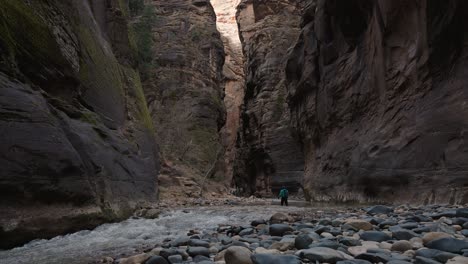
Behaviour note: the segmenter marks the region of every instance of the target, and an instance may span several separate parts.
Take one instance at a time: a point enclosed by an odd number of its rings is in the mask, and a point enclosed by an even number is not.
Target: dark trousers
[[[284,203],[287,207],[288,205],[288,198],[287,197],[283,197],[282,199],[281,197],[281,205],[282,207]]]

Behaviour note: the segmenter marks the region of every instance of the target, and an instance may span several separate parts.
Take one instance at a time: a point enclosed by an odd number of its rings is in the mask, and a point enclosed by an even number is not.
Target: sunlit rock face
[[[223,44],[219,33],[216,28],[216,17],[213,8],[208,0],[184,0],[174,1],[158,0],[147,3],[153,8],[152,34],[150,38],[154,41],[152,48],[151,61],[147,64],[148,75],[144,82],[144,88],[152,118],[157,128],[157,134],[164,157],[167,161],[186,165],[196,175],[204,175],[211,171],[210,177],[224,178],[222,165],[224,149],[219,131],[225,125],[225,109],[223,101],[224,93],[223,73],[224,53]],[[217,170],[210,170],[214,165]]]
[[[234,169],[234,182],[236,187],[247,194],[264,194],[278,189],[285,184],[292,191],[296,191],[302,180],[303,170],[303,159],[298,141],[293,138],[289,125],[290,116],[286,101],[287,97],[285,82],[285,68],[288,50],[296,41],[300,32],[299,24],[303,1],[242,1],[238,7],[237,20],[239,27],[244,55],[246,59],[245,68],[245,93],[241,113],[241,124],[237,141],[236,163]]]
[[[0,248],[11,247],[35,238],[47,238],[73,231],[92,228],[106,221],[114,221],[130,216],[135,208],[157,201],[158,152],[154,136],[154,128],[149,115],[136,65],[136,48],[129,33],[128,9],[124,1],[33,1],[4,0],[0,6],[0,201]]]
[[[305,157],[305,187],[313,200],[339,200],[442,203],[447,202],[468,202],[466,169],[468,165],[466,128],[468,124],[467,91],[468,75],[467,50],[468,3],[462,0],[458,1],[395,1],[322,0],[311,2],[303,17],[301,35],[291,54],[287,67],[288,100],[293,125],[303,145]]]
[[[225,56],[225,63],[223,69],[225,92],[225,96],[224,101],[226,109],[226,123],[223,129],[223,134],[224,144],[226,149],[225,154],[225,162],[226,166],[225,177],[225,182],[231,185],[233,174],[233,165],[235,157],[235,147],[240,118],[240,109],[244,96],[244,57],[242,51],[242,45],[240,41],[238,27],[236,19],[236,15],[237,7],[241,0],[212,0],[211,2],[216,13],[217,21],[217,28],[221,35],[224,44]]]

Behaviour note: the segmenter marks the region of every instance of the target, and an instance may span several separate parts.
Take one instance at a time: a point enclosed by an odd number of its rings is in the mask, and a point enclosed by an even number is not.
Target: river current
[[[273,206],[267,205],[259,205],[257,206],[228,206],[200,207],[174,210],[164,213],[157,219],[129,219],[119,223],[105,224],[98,227],[93,230],[86,230],[46,240],[35,240],[21,247],[0,252],[0,264],[13,263],[57,264],[66,263],[72,264],[91,263],[106,256],[115,257],[125,254],[135,254],[140,250],[160,243],[165,239],[185,235],[190,229],[209,230],[214,230],[221,224],[238,225],[248,225],[253,219],[267,219],[276,212],[298,211],[307,210],[306,208]]]

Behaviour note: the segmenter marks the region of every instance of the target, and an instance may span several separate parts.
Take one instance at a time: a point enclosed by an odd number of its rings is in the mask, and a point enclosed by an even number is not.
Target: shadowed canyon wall
[[[237,141],[237,155],[234,171],[234,185],[246,194],[268,194],[272,189],[276,192],[282,185],[288,186],[291,191],[296,191],[303,175],[303,159],[298,142],[293,138],[289,125],[289,112],[286,101],[287,94],[284,75],[288,49],[292,46],[299,35],[300,16],[302,11],[303,1],[296,0],[284,1],[243,0],[238,7],[237,19],[245,58],[245,95],[242,107],[239,133]]]
[[[236,18],[237,7],[241,0],[210,0],[215,10],[217,19],[217,27],[221,35],[224,44],[225,56],[225,63],[223,69],[225,88],[225,96],[224,101],[227,113],[225,126],[222,134],[226,150],[225,153],[225,166],[226,168],[224,180],[227,184],[231,184],[233,176],[233,165],[235,161],[237,134],[239,128],[240,118],[240,109],[244,96],[244,58]]]
[[[149,57],[147,75],[143,83],[151,115],[157,128],[157,137],[166,162],[188,166],[190,173],[200,176],[208,174],[212,178],[218,178],[222,180],[224,176],[224,148],[219,131],[225,124],[225,109],[223,101],[224,93],[224,87],[222,71],[224,60],[223,42],[216,28],[216,17],[213,8],[208,0],[188,0],[166,1],[149,1],[149,8],[152,16],[150,40],[153,41]]]
[[[0,6],[0,239],[0,247],[10,247],[38,237],[47,238],[59,234],[93,227],[101,223],[128,217],[136,207],[157,200],[158,151],[154,138],[154,129],[146,104],[137,69],[136,46],[127,22],[128,10],[125,1],[42,1],[4,0]]]
[[[305,157],[305,186],[312,200],[417,202],[438,203],[468,202],[467,154],[468,94],[466,87],[468,80],[467,50],[468,2],[455,0],[445,1],[430,0],[426,1],[319,0],[308,7],[303,17],[301,35],[290,57],[287,67],[288,101],[290,106],[292,123],[302,143]]]

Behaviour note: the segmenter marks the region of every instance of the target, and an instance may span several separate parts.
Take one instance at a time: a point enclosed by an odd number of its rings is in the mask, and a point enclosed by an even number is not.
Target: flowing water
[[[153,246],[165,239],[185,235],[187,231],[194,229],[207,230],[211,229],[215,230],[219,224],[246,225],[255,219],[266,219],[276,212],[312,210],[310,208],[286,207],[260,205],[258,206],[236,206],[214,207],[202,207],[176,210],[163,214],[159,219],[129,219],[120,223],[104,224],[91,231],[87,230],[63,236],[59,236],[48,240],[35,240],[21,247],[5,251],[0,251],[0,263],[26,263],[30,264],[55,263],[90,263],[106,256],[116,257],[122,254],[132,254],[145,247]]]

